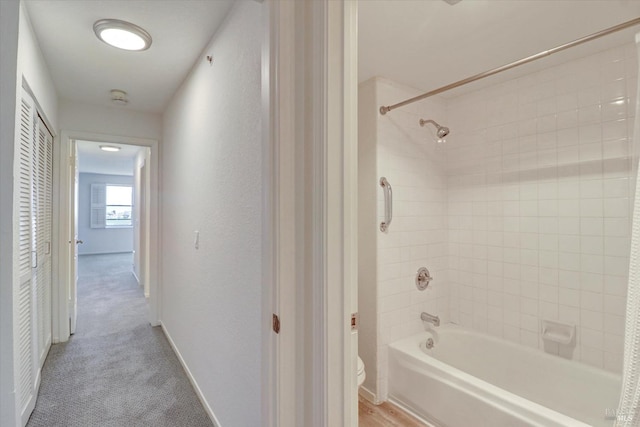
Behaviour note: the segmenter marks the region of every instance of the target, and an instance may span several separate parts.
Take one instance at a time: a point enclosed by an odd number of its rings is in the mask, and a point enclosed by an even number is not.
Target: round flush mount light
[[[116,152],[120,151],[121,147],[112,145],[100,145],[100,149],[104,151],[111,152]]]
[[[149,33],[137,25],[125,21],[114,19],[103,19],[95,22],[93,28],[96,35],[100,40],[110,45],[121,49],[133,51],[140,51],[148,49],[152,43],[152,39]]]

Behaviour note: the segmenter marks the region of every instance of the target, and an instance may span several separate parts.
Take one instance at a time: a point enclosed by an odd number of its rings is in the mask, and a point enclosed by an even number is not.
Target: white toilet
[[[366,376],[364,364],[361,358],[358,355],[357,366],[357,383],[359,388],[362,385],[365,380]]]

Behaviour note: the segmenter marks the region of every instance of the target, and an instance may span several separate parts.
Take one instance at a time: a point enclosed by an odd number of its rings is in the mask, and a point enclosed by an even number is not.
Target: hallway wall
[[[13,241],[13,169],[17,68],[19,6],[17,2],[0,1],[0,80],[0,111],[4,112],[0,116],[0,425],[13,425],[14,416],[13,371],[13,329],[12,281],[13,277],[12,259]]]
[[[261,65],[262,33],[261,4],[253,1],[238,2],[195,64],[189,76],[174,96],[163,116],[162,175],[162,300],[161,317],[163,326],[197,386],[208,410],[224,426],[256,426],[261,424],[261,220],[262,216],[261,151]],[[195,230],[200,232],[199,249],[194,246]],[[215,55],[212,66],[204,58],[209,54]]]
[[[15,109],[19,104],[23,79],[27,82],[41,110],[55,131],[58,125],[58,101],[56,91],[22,2],[10,2],[0,1],[0,58],[0,86],[2,95],[0,99],[0,166],[0,317],[0,426],[14,426],[20,424],[19,415],[15,413],[14,354],[13,350],[14,334],[13,282],[14,278],[13,253],[17,253],[16,247],[14,216],[14,151],[16,125],[19,120]]]
[[[134,111],[126,107],[115,107],[111,108],[80,103],[60,98],[59,106],[60,124],[60,129],[131,137],[146,138],[159,140],[162,133],[162,117],[157,114]]]
[[[20,18],[19,43],[18,50],[18,76],[17,87],[20,87],[22,83],[21,79],[26,80],[40,108],[41,112],[45,114],[46,118],[53,127],[52,131],[57,134],[58,116],[58,98],[56,89],[32,27],[28,14],[22,2],[21,1]]]

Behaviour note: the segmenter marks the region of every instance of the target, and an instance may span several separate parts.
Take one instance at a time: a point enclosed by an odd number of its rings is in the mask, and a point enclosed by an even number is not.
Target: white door
[[[16,197],[18,246],[17,250],[18,278],[14,291],[17,296],[17,306],[14,314],[16,329],[16,356],[15,389],[18,408],[22,425],[26,424],[34,408],[39,386],[40,372],[51,343],[51,255],[52,217],[51,213],[52,187],[53,138],[37,111],[33,100],[27,92],[23,91],[21,102],[20,119],[20,130],[17,143],[16,164]]]
[[[78,252],[77,245],[84,243],[78,239],[78,199],[79,177],[78,166],[77,145],[75,140],[71,140],[70,144],[71,162],[69,175],[71,179],[70,185],[73,190],[73,197],[70,198],[70,211],[72,214],[70,219],[69,232],[70,237],[69,242],[69,254],[70,266],[69,268],[71,281],[69,289],[69,304],[70,326],[70,333],[74,334],[76,329],[77,313],[77,294],[78,272]]]
[[[18,301],[15,325],[17,326],[16,335],[17,348],[15,353],[17,358],[16,369],[16,393],[19,413],[23,424],[27,421],[35,405],[35,374],[34,369],[36,365],[34,347],[36,340],[33,328],[33,301],[34,271],[36,264],[36,255],[33,247],[34,241],[32,175],[33,171],[32,156],[35,124],[34,123],[35,108],[31,97],[23,92],[21,103],[20,132],[16,157],[16,192],[18,211],[18,281],[16,290]]]
[[[35,294],[37,316],[38,358],[39,363],[38,368],[43,365],[51,344],[51,298],[52,292],[51,287],[52,271],[51,254],[52,228],[52,174],[53,138],[42,119],[38,116],[33,152],[33,163],[34,169],[33,178],[34,206],[33,213],[35,217],[34,247],[36,255],[35,277],[36,281]]]
[[[147,271],[148,267],[147,260],[147,204],[146,200],[147,190],[147,170],[146,161],[140,168],[139,172],[140,176],[139,197],[139,210],[138,226],[139,232],[139,252],[138,267],[140,284],[143,286],[145,297],[149,298],[149,286],[147,282]]]

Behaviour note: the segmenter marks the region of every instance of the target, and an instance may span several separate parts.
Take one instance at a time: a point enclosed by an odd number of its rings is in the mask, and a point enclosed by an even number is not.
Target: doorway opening
[[[148,162],[150,151],[148,147],[83,140],[76,140],[77,180],[74,175],[74,220],[77,237],[74,258],[75,284],[71,289],[76,291],[74,301],[79,301],[71,313],[71,333],[75,333],[77,325],[77,314],[81,309],[85,315],[81,317],[89,323],[93,313],[99,313],[103,304],[114,298],[136,298],[142,300],[149,297],[148,268],[148,242],[149,212],[147,208],[149,191]],[[140,286],[138,293],[134,283]],[[91,306],[81,307],[83,303]]]
[[[54,302],[54,334],[57,342],[67,341],[76,329],[78,306],[78,274],[83,267],[81,258],[86,257],[88,270],[102,265],[106,268],[128,270],[132,280],[138,283],[144,296],[145,316],[153,327],[159,324],[158,309],[159,299],[157,282],[159,218],[158,211],[158,145],[156,140],[76,132],[62,131],[56,180],[59,184],[58,206],[55,212],[57,216],[58,258],[56,263],[58,282],[55,292],[58,300]],[[107,255],[119,260],[120,265],[116,266],[111,262],[96,262],[103,256],[106,261]],[[115,150],[110,152],[103,148]],[[81,259],[80,271],[78,264]]]

